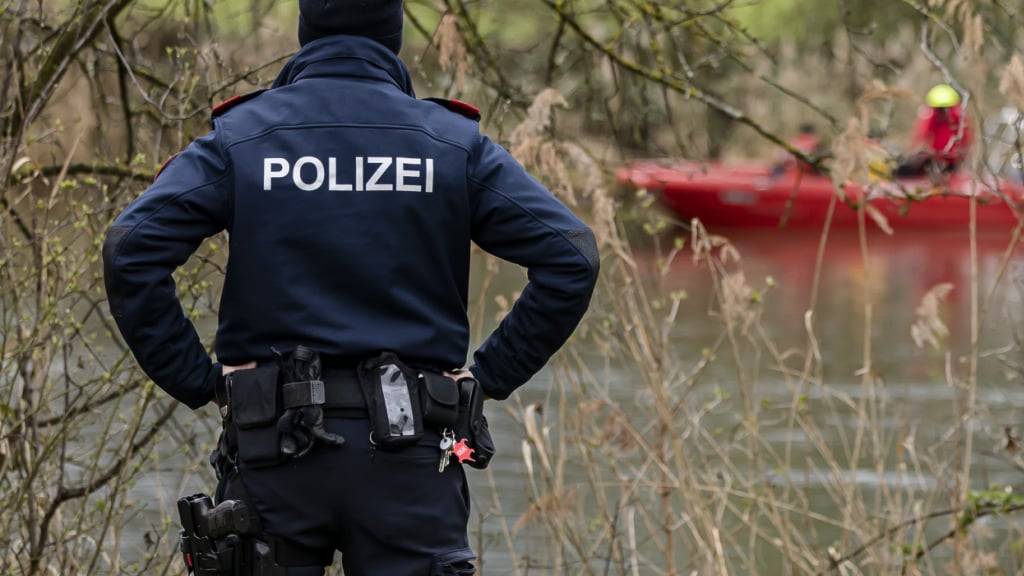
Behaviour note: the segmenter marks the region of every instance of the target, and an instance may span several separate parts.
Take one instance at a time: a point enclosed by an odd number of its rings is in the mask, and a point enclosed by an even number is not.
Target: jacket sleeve
[[[496,399],[504,399],[531,378],[568,339],[587,310],[599,271],[599,256],[593,232],[542,185],[527,174],[523,167],[504,149],[483,136],[470,159],[468,180],[470,185],[473,241],[489,253],[527,268],[529,282],[509,313],[475,353],[471,370],[489,396]]]
[[[220,367],[212,362],[194,328],[183,312],[172,275],[176,268],[184,264],[205,238],[227,228],[230,211],[230,167],[215,131],[195,141],[166,165],[154,183],[115,220],[108,231],[103,249],[104,275],[110,310],[125,340],[144,372],[161,388],[194,410],[212,399]]]

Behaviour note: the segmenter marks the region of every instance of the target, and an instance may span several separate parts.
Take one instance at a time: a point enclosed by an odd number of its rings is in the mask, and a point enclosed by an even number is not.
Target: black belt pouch
[[[227,375],[231,420],[237,431],[238,456],[246,464],[254,467],[267,466],[279,463],[281,459],[279,434],[277,424],[279,414],[279,367],[276,362],[252,369],[236,371]]]
[[[453,429],[458,422],[459,406],[459,384],[450,377],[433,372],[423,371],[421,375],[422,382],[421,391],[422,409],[424,422],[439,429]]]
[[[362,362],[359,367],[359,383],[367,408],[373,444],[382,449],[398,448],[415,444],[423,435],[423,424],[422,406],[419,393],[419,373],[407,367],[393,352],[385,352],[378,356]]]

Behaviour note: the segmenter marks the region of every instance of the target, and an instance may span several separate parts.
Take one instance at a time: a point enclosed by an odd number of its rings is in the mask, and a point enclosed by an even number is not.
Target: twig
[[[886,529],[851,552],[839,558],[832,560],[829,568],[819,572],[817,576],[821,576],[837,570],[845,563],[850,561],[859,556],[878,543],[913,525],[932,519],[963,513],[965,509],[946,509],[912,517]],[[1024,504],[1007,507],[994,505],[977,510],[972,518],[977,519],[997,513],[1006,514],[1024,510]],[[919,559],[928,551],[955,535],[959,530],[954,529],[930,544],[926,550],[919,550],[915,555],[915,559]]]
[[[95,174],[95,175],[121,177],[143,182],[151,182],[155,176],[154,172],[116,164],[98,164],[72,163],[67,168],[66,175]],[[57,165],[48,165],[39,168],[35,173],[45,176],[53,176],[59,174],[62,167]],[[32,175],[12,175],[11,180],[12,184],[25,181],[31,179]]]
[[[814,158],[800,150],[781,137],[763,127],[739,109],[702,89],[692,82],[686,83],[660,72],[649,69],[623,56],[610,47],[606,46],[588,32],[569,14],[564,9],[560,0],[540,0],[563,18],[571,29],[588,44],[605,55],[620,68],[664,86],[685,96],[694,98],[736,122],[748,126],[765,139],[782,148],[797,158],[812,166],[826,175],[828,171],[821,158]]]
[[[60,486],[55,497],[48,507],[40,523],[38,531],[38,540],[35,547],[36,555],[31,559],[29,574],[34,573],[39,562],[49,534],[49,525],[62,504],[70,500],[84,497],[95,492],[100,489],[117,476],[134,455],[151,442],[164,425],[171,417],[179,405],[177,402],[171,402],[142,437],[130,445],[122,456],[98,475],[87,481],[71,487]]]

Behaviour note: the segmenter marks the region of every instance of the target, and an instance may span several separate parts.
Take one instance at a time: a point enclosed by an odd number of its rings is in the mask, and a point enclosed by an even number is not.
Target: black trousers
[[[327,431],[345,436],[346,444],[340,447],[317,446],[310,454],[287,464],[268,468],[250,468],[242,464],[236,474],[223,479],[217,494],[223,498],[239,498],[241,486],[259,515],[265,533],[311,551],[330,554],[340,550],[345,576],[468,576],[474,574],[474,554],[469,546],[467,531],[470,509],[468,485],[461,464],[453,463],[442,473],[438,473],[440,434],[428,431],[418,445],[394,451],[374,450],[370,443],[367,419],[326,418]],[[324,566],[289,567],[287,576],[319,576],[324,574]]]

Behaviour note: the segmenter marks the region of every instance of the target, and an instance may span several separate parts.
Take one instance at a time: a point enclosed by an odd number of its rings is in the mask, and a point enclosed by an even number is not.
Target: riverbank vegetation
[[[979,469],[979,460],[993,459],[1024,473],[1013,409],[998,411],[982,398],[988,373],[1019,387],[1024,381],[1017,334],[990,329],[1011,315],[1020,282],[1012,261],[1023,225],[1012,231],[991,270],[980,271],[976,225],[965,231],[968,321],[952,326],[945,303],[952,286],[938,285],[900,322],[876,313],[869,260],[875,238],[889,226],[842,193],[847,182],[868,182],[867,164],[887,150],[868,141],[903,145],[924,89],[939,81],[957,86],[976,127],[1005,109],[1024,108],[1024,62],[1019,5],[1001,0],[479,0],[408,0],[404,56],[421,96],[458,97],[483,109],[482,129],[503,143],[565,202],[588,217],[602,246],[602,278],[592,311],[546,374],[507,402],[487,408],[503,432],[499,464],[475,477],[473,536],[483,574],[1018,574],[1024,567],[1021,480],[994,485]],[[296,48],[293,3],[270,0],[4,0],[0,21],[0,383],[0,574],[180,574],[173,501],[179,495],[213,487],[206,459],[220,426],[213,408],[190,414],[147,381],[120,340],[106,305],[99,261],[104,231],[115,215],[143,191],[164,159],[207,131],[211,105],[230,96],[266,86]],[[838,190],[830,210],[858,210],[857,250],[866,275],[849,316],[822,317],[821,279],[831,262],[829,220],[813,238],[806,285],[795,289],[747,272],[741,248],[697,222],[680,222],[658,210],[651,192],[619,189],[613,171],[628,158],[660,156],[701,160],[773,157],[792,153],[829,174]],[[889,394],[890,365],[877,362],[879,333],[896,331],[915,343],[912,358],[948,401],[941,422],[908,419],[903,403]],[[212,342],[226,243],[222,235],[208,240],[175,278],[184,305],[207,342]],[[478,253],[470,317],[477,342],[509,306],[517,291],[497,280],[517,271]],[[832,147],[812,156],[788,143],[800,123],[812,123]],[[1002,168],[982,139],[967,168],[979,179]],[[837,349],[857,349],[855,376],[840,372],[832,359]],[[709,337],[701,348],[685,346],[679,332],[698,323]],[[707,297],[693,298],[673,280],[682,269]],[[800,331],[789,334],[774,324],[783,303]],[[524,479],[513,496],[500,476],[512,470]],[[851,339],[835,339],[837,322],[852,323]],[[782,428],[792,434],[780,441],[768,433]]]

